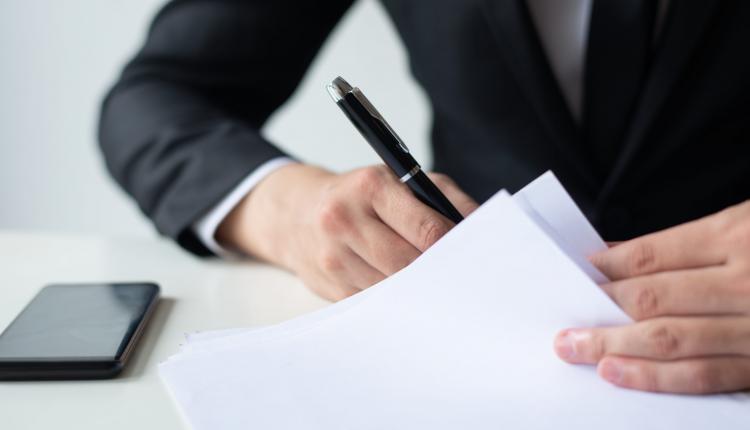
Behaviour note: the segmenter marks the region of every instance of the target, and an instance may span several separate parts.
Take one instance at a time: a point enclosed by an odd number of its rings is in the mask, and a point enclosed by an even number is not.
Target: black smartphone
[[[45,286],[33,299],[0,336],[0,380],[81,379],[97,379],[112,378],[122,371],[158,301],[160,290],[155,283],[107,283],[103,284],[66,284]]]

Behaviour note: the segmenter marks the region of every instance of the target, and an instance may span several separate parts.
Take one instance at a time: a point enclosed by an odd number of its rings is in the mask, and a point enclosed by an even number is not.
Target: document
[[[750,401],[746,395],[684,396],[643,393],[614,387],[599,378],[592,367],[568,365],[557,358],[552,347],[555,334],[566,327],[627,324],[630,320],[595,283],[604,276],[588,264],[584,254],[605,246],[553,175],[546,174],[513,197],[501,190],[409,266],[366,291],[314,313],[272,327],[252,330],[235,329],[191,335],[180,352],[160,365],[161,376],[189,423],[196,429],[499,429],[577,428],[581,429],[746,428],[750,420]]]
[[[606,249],[606,245],[552,172],[548,171],[515,194],[512,198],[526,214],[587,274],[598,284],[607,281],[606,277],[588,261],[587,256]],[[223,338],[230,335],[250,333],[250,337],[273,335],[290,327],[303,325],[308,321],[323,317],[328,314],[338,312],[340,308],[347,307],[367,295],[361,292],[356,297],[329,307],[283,324],[259,329],[238,328],[187,334],[187,343],[183,345],[181,351],[198,347],[211,348],[212,344],[204,341]]]

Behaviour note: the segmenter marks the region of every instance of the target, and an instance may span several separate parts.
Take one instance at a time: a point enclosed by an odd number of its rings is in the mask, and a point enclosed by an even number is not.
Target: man
[[[554,342],[558,354],[568,362],[597,364],[601,376],[618,385],[642,390],[690,393],[733,391],[750,387],[750,202],[750,149],[750,2],[671,0],[382,0],[406,44],[415,77],[429,94],[434,116],[433,142],[437,184],[464,214],[502,187],[514,191],[547,169],[553,169],[606,240],[627,240],[591,259],[613,281],[601,287],[637,322],[623,327],[564,330]],[[406,266],[452,227],[450,222],[416,200],[386,169],[371,167],[339,175],[291,160],[258,133],[262,123],[292,92],[320,45],[352,1],[236,0],[186,0],[169,3],[156,18],[142,50],[128,66],[104,103],[99,136],[111,172],[161,230],[190,251],[203,255],[232,249],[295,271],[318,294],[335,300],[354,294]]]

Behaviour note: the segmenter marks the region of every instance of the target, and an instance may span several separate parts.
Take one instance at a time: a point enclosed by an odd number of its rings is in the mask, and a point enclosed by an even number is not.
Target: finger
[[[318,265],[324,276],[331,282],[357,288],[359,290],[364,289],[376,283],[385,278],[383,274],[366,262],[350,248],[337,246],[319,251],[319,256]]]
[[[311,291],[327,300],[335,302],[342,300],[361,291],[361,290],[352,286],[319,274],[317,275],[312,275],[300,274],[300,276]]]
[[[709,217],[675,227],[625,242],[594,255],[590,257],[591,262],[610,279],[616,280],[663,271],[694,268],[721,264],[725,262],[727,257],[724,247],[714,243],[715,229],[713,219]]]
[[[467,216],[479,207],[478,203],[463,191],[458,186],[449,176],[440,173],[430,172],[427,175],[443,193],[448,199],[465,218]]]
[[[634,358],[612,356],[604,358],[599,364],[597,371],[602,378],[620,387],[645,391],[684,394],[708,394],[737,391],[747,389],[750,385],[750,358],[744,357],[722,357],[700,358],[667,362],[653,361]]]
[[[368,264],[386,276],[392,275],[405,267],[417,258],[422,253],[379,219],[370,216],[368,221],[363,222],[361,226],[352,238],[347,239],[348,246]]]
[[[662,316],[710,315],[739,314],[750,308],[750,294],[734,274],[724,266],[714,266],[709,268],[672,271],[621,280],[601,285],[601,288],[630,316],[637,321]]]
[[[361,291],[360,289],[344,284],[333,282],[328,283],[328,287],[332,294],[330,300],[335,301],[339,301],[349,297]]]
[[[347,247],[345,261],[345,272],[342,278],[347,284],[355,287],[361,291],[383,280],[386,276],[381,272],[369,264],[352,250]]]
[[[658,318],[624,326],[567,330],[560,333],[555,341],[555,347],[560,357],[569,362],[594,364],[607,355],[618,355],[659,360],[670,360],[701,356],[724,355],[743,355],[750,356],[750,317],[714,317],[712,318]]]
[[[452,228],[453,223],[434,210],[417,199],[407,187],[393,179],[392,186],[383,187],[373,196],[372,204],[376,215],[386,224],[398,234],[420,251],[424,252]]]

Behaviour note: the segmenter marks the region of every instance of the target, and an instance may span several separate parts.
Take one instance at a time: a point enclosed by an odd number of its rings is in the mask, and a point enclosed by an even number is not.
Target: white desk
[[[157,374],[157,364],[175,352],[185,332],[233,327],[266,325],[279,322],[324,306],[325,302],[312,294],[293,276],[277,269],[257,263],[229,263],[216,260],[202,260],[192,256],[165,240],[114,239],[7,232],[0,232],[0,329],[4,329],[44,284],[60,282],[155,281],[162,287],[162,300],[139,344],[133,359],[120,377],[114,380],[70,382],[0,382],[0,429],[13,429],[173,429],[187,427]]]

